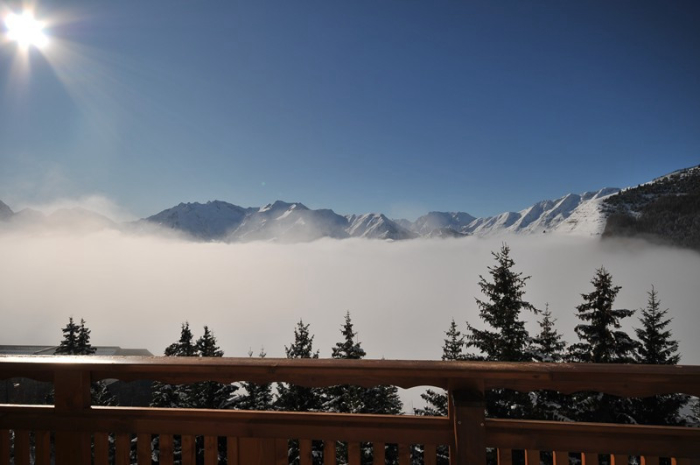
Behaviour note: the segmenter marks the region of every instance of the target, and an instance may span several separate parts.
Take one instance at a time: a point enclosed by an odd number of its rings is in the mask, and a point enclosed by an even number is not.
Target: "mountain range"
[[[155,226],[173,231],[199,241],[243,242],[252,241],[306,242],[322,238],[344,239],[353,237],[388,240],[400,240],[424,237],[494,236],[504,234],[569,234],[595,236],[641,235],[693,248],[700,248],[700,194],[700,166],[677,171],[638,186],[626,189],[606,188],[579,194],[568,194],[558,199],[541,201],[518,212],[505,212],[494,216],[477,218],[465,212],[430,212],[413,221],[402,219],[390,219],[382,213],[340,215],[329,209],[311,209],[298,202],[286,202],[279,200],[261,207],[243,207],[217,200],[204,203],[182,203],[135,222],[118,224],[99,214],[83,209],[62,209],[46,215],[34,210],[26,209],[16,213],[0,200],[0,220],[2,224],[64,228],[79,224],[82,229],[118,228],[130,230]],[[669,216],[669,208],[675,213]]]

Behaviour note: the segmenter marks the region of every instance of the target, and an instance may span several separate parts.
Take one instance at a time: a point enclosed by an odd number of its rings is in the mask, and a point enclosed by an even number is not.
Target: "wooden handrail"
[[[341,384],[354,384],[367,387],[377,385],[393,385],[404,388],[430,386],[453,390],[466,389],[494,389],[501,388],[525,391],[549,389],[567,393],[582,391],[593,391],[626,397],[641,397],[661,394],[678,393],[700,396],[700,366],[665,365],[483,362],[307,359],[156,357],[49,356],[0,356],[0,379],[22,377],[51,382],[56,372],[89,372],[92,380],[115,379],[130,381],[141,379],[155,380],[170,383],[188,383],[206,380],[224,382],[249,381],[258,383],[287,382],[310,387],[320,387]]]
[[[159,435],[159,450],[167,464],[172,460],[174,435],[182,435],[182,453],[193,464],[195,436],[204,435],[206,463],[217,463],[217,437],[226,437],[231,463],[286,464],[286,439],[298,439],[305,455],[302,465],[310,465],[311,440],[324,440],[324,462],[335,463],[335,440],[349,441],[349,465],[359,465],[360,442],[371,442],[378,447],[376,456],[381,464],[386,443],[399,443],[400,464],[410,462],[410,444],[424,444],[427,465],[434,465],[436,446],[449,445],[451,464],[485,465],[487,447],[497,447],[500,465],[509,465],[511,449],[526,449],[526,463],[539,462],[539,450],[555,451],[556,465],[565,465],[566,451],[585,452],[586,462],[596,463],[598,452],[615,454],[615,464],[630,454],[644,455],[652,465],[659,456],[681,457],[681,464],[700,464],[700,429],[684,428],[484,419],[484,394],[487,389],[554,390],[566,393],[589,391],[634,397],[680,392],[700,396],[700,366],[675,366],[368,360],[215,358],[59,356],[0,356],[0,379],[22,377],[55,383],[55,406],[0,405],[0,463],[9,458],[9,430],[14,431],[17,464],[29,463],[29,431],[36,431],[37,463],[47,463],[51,451],[48,432],[55,432],[56,464],[90,465],[92,451],[105,463],[108,446],[108,434],[115,434],[117,463],[128,464],[132,435],[138,438],[138,461],[150,464],[151,434]],[[249,381],[256,383],[286,382],[311,387],[351,384],[364,386],[393,385],[402,387],[433,386],[449,390],[449,417],[435,417],[215,410],[98,407],[90,405],[89,383],[105,379],[134,380],[142,379],[172,383]]]

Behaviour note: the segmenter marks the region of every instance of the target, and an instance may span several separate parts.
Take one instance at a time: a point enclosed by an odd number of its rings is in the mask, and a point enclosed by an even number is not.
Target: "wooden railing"
[[[678,465],[700,465],[700,429],[694,428],[490,419],[484,419],[484,391],[502,388],[523,391],[554,390],[566,393],[593,391],[634,398],[674,392],[700,396],[700,366],[664,366],[360,360],[115,357],[81,357],[0,357],[0,379],[25,378],[54,383],[55,406],[0,404],[0,463],[56,465],[118,464],[150,464],[157,455],[159,464],[172,464],[175,457],[184,464],[195,464],[197,449],[203,450],[206,465],[226,462],[230,465],[288,465],[288,440],[299,440],[300,465],[307,465],[322,458],[324,465],[336,464],[336,441],[347,442],[347,464],[359,465],[367,442],[372,444],[374,465],[385,464],[385,444],[398,444],[399,465],[408,465],[417,458],[427,465],[436,465],[438,446],[448,446],[450,464],[486,465],[488,447],[497,449],[498,465],[511,465],[514,450],[524,450],[525,465],[539,465],[542,452],[553,452],[553,465],[569,465],[569,453],[580,453],[583,465],[597,465],[600,454],[609,454],[611,465],[627,464],[630,456],[639,457],[644,465],[657,465],[660,457],[668,457]],[[106,379],[129,381],[145,379],[175,384],[209,381],[227,382],[246,381],[257,383],[283,382],[312,387],[352,384],[361,386],[392,385],[403,387],[429,386],[446,389],[450,400],[448,417],[437,417],[219,410],[100,407],[90,406],[90,383]],[[324,447],[312,456],[312,441],[322,441]]]

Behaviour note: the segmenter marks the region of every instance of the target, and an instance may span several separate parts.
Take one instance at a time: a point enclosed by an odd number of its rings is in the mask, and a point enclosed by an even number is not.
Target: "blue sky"
[[[224,200],[244,206],[258,206],[278,199],[300,201],[313,208],[330,207],[343,214],[376,211],[412,219],[428,210],[466,211],[478,217],[523,208],[536,201],[603,187],[634,185],[676,169],[700,163],[700,3],[693,1],[368,1],[105,1],[54,0],[36,3],[36,16],[47,21],[51,44],[44,51],[32,50],[23,58],[14,43],[0,41],[0,198],[13,207],[98,194],[109,198],[138,216],[146,216],[184,201]],[[22,9],[20,3],[0,3],[0,14]]]

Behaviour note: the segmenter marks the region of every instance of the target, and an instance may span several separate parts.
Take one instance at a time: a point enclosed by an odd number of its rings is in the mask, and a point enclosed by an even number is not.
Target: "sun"
[[[7,29],[7,38],[18,43],[16,44],[25,49],[31,46],[41,49],[45,48],[49,43],[49,39],[44,30],[44,22],[36,20],[32,11],[25,11],[21,14],[10,13],[5,19],[4,22]]]

